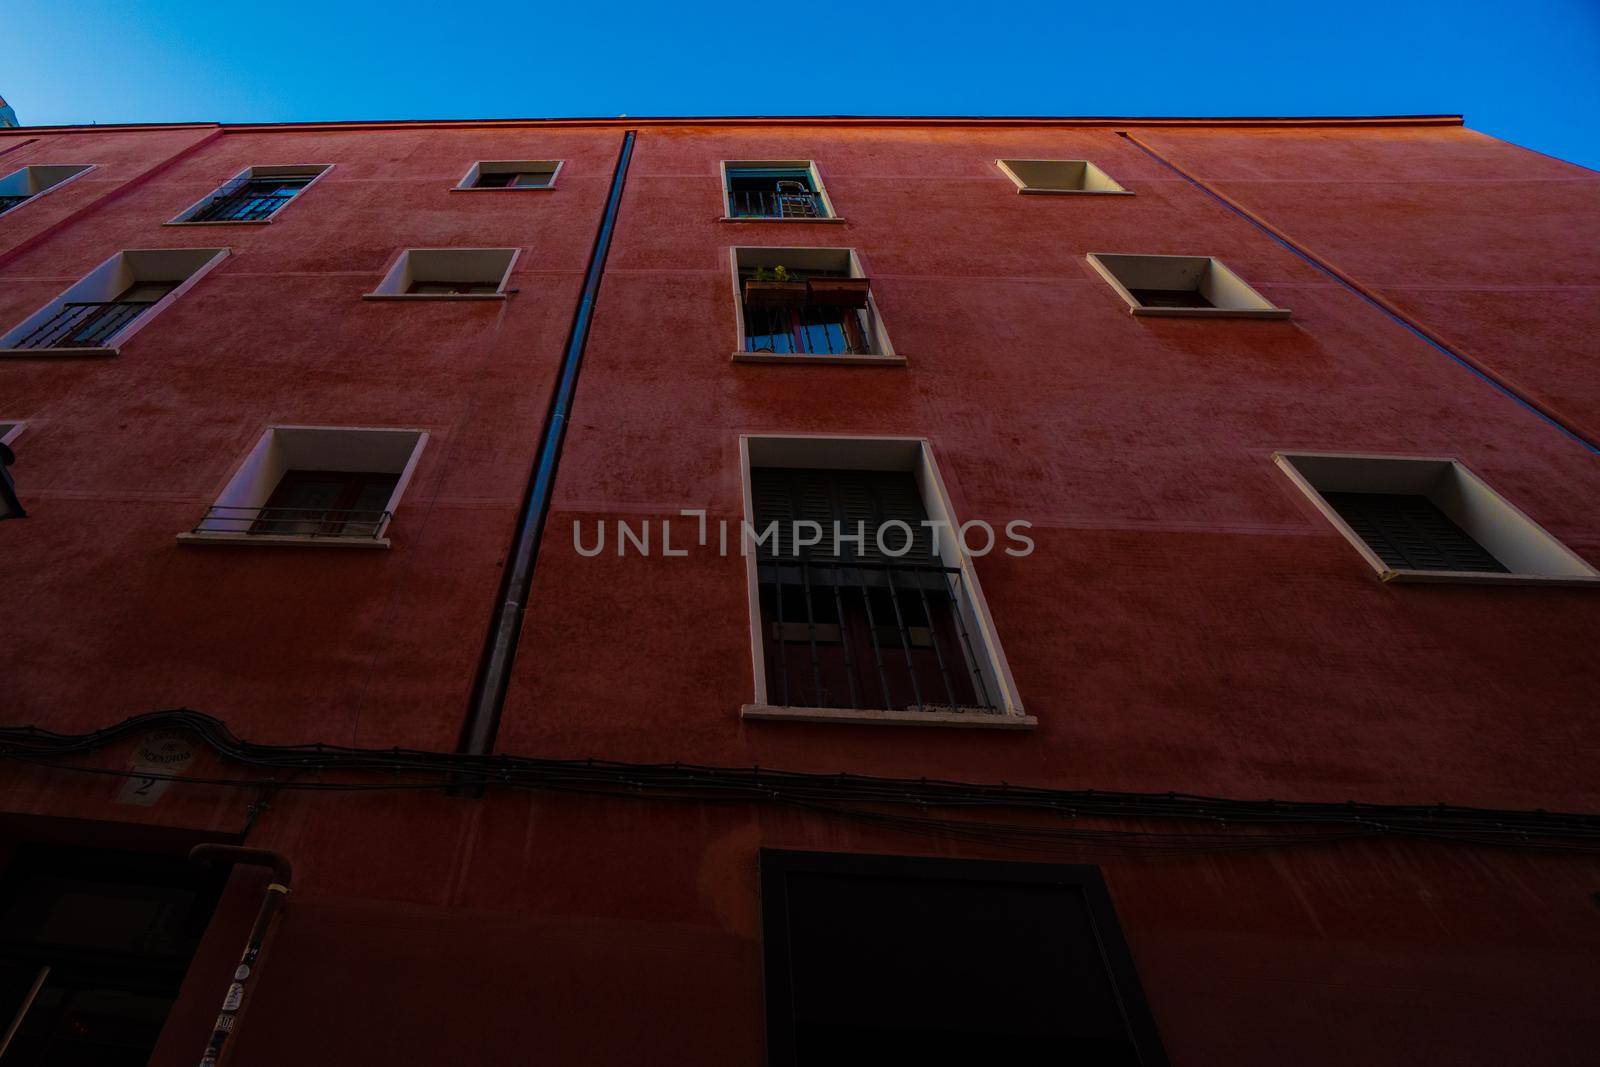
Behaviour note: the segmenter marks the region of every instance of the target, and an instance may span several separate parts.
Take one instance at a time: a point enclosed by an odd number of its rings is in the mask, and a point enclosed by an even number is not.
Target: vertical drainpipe
[[[629,130],[624,134],[602,218],[591,253],[580,300],[575,310],[556,387],[553,393],[523,507],[503,577],[498,605],[493,618],[457,751],[473,755],[491,754],[504,703],[534,569],[551,498],[558,462],[592,319],[594,307],[619,208],[637,131]]]

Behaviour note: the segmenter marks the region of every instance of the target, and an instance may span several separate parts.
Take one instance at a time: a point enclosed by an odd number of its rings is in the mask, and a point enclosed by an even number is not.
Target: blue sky
[[[0,89],[25,124],[149,121],[764,114],[1259,115],[1463,112],[1473,128],[1600,170],[1600,0],[1534,0],[1530,2],[1209,2],[924,2],[670,3],[294,2],[275,3],[6,0],[0,12]]]

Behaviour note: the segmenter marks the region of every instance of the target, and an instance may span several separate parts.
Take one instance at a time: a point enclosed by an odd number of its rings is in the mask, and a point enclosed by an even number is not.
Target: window
[[[279,426],[267,429],[218,498],[192,530],[179,535],[179,541],[272,544],[309,544],[387,548],[390,544],[386,533],[428,435],[419,430]]]
[[[834,219],[834,212],[814,163],[809,160],[781,161],[729,161],[722,164],[724,196],[728,219],[812,221]]]
[[[16,458],[10,447],[11,442],[20,434],[23,428],[23,423],[0,421],[0,520],[26,517],[26,511],[17,494],[13,477],[9,469]]]
[[[1096,165],[1086,160],[1041,160],[999,159],[995,164],[1017,187],[1018,193],[1055,194],[1133,195]]]
[[[1317,453],[1281,453],[1274,460],[1385,581],[1521,582],[1551,584],[1587,584],[1600,582],[1600,574],[1454,459]]]
[[[0,884],[0,1018],[10,1027],[6,1064],[93,1064],[108,1067],[141,1067],[148,1061],[219,897],[223,882],[219,874],[189,863],[183,858],[26,844],[18,848]]]
[[[298,165],[294,166],[261,166],[247,168],[198,203],[190,207],[172,221],[176,224],[221,223],[268,223],[275,214],[330,169],[332,165]]]
[[[116,354],[118,345],[127,340],[155,314],[221,262],[229,254],[225,248],[132,250],[117,253],[50,303],[0,337],[0,354],[28,356],[83,353]]]
[[[1271,304],[1222,263],[1212,257],[1091,253],[1087,257],[1090,264],[1128,304],[1133,315],[1271,318],[1289,318],[1290,311]]]
[[[733,249],[738,335],[736,360],[778,362],[827,361],[845,363],[899,364],[905,361],[895,355],[877,311],[870,284],[851,249],[742,247]]]
[[[761,850],[760,869],[767,1060],[770,1067],[840,1067],[899,1063],[1092,1064],[1098,1067],[1153,1067],[1167,1061],[1103,880],[1097,867]]]
[[[948,724],[989,727],[1031,727],[1036,721],[1022,711],[971,566],[924,442],[915,439],[750,437],[742,441],[749,534],[745,545],[757,686],[756,702],[744,709],[745,718]]]
[[[561,161],[547,160],[517,160],[513,161],[481,161],[474,164],[456,188],[462,190],[512,189],[517,190],[548,190],[554,187],[556,177],[561,167]]]
[[[368,299],[504,299],[507,294],[506,284],[518,254],[518,249],[407,249],[402,252],[375,291],[364,295]]]
[[[91,170],[93,165],[34,165],[20,168],[0,179],[0,215],[32,199],[42,195]]]

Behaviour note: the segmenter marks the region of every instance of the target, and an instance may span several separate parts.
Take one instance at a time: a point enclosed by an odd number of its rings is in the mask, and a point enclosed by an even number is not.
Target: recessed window
[[[293,166],[260,166],[247,168],[173,220],[177,224],[222,223],[265,223],[325,173],[332,165],[297,165]]]
[[[150,249],[119,252],[45,306],[0,337],[0,355],[29,356],[84,354],[111,354],[139,328],[229,255],[226,249]]]
[[[1052,194],[1089,194],[1132,195],[1094,163],[1084,160],[1043,160],[999,159],[995,164],[1017,187],[1019,193]]]
[[[1212,257],[1091,253],[1087,258],[1090,264],[1128,304],[1132,314],[1141,316],[1287,318],[1291,312],[1266,300],[1220,261]]]
[[[1167,1061],[1099,868],[1088,866],[761,850],[760,870],[767,1061],[773,1067],[832,1067],[839,1064],[1092,1064],[1098,1067],[1151,1067]]]
[[[752,437],[742,441],[749,530],[746,546],[757,685],[756,703],[743,709],[747,718],[1028,727],[1035,721],[1022,711],[968,557],[925,443],[917,439]],[[972,535],[976,548],[999,550],[984,536]]]
[[[419,430],[279,426],[268,428],[219,497],[192,530],[179,535],[179,541],[272,544],[311,544],[356,547],[388,547],[387,531],[428,435]]]
[[[1454,459],[1315,453],[1281,453],[1274,460],[1385,581],[1530,582],[1552,584],[1586,584],[1600,582],[1600,574]]]
[[[732,250],[738,331],[736,360],[780,362],[903,363],[892,348],[873,299],[870,282],[853,250],[820,248],[766,248],[742,247]]]
[[[834,218],[834,213],[814,162],[809,160],[725,161],[722,165],[724,198],[728,219],[814,221]]]
[[[92,165],[32,165],[20,168],[0,179],[0,215],[54,189],[92,169]]]
[[[474,164],[456,188],[460,190],[548,190],[553,188],[562,162],[555,160],[516,160],[512,161],[481,161]]]
[[[8,1026],[5,1062],[23,1064],[143,1064],[150,1058],[222,891],[222,877],[183,858],[30,844],[15,848],[0,885],[0,985],[9,995],[3,1009]]]
[[[518,255],[518,249],[500,248],[496,249],[408,249],[403,251],[375,291],[364,295],[368,299],[504,299],[512,267]]]
[[[23,423],[0,421],[0,520],[26,517],[26,512],[17,494],[14,480],[9,468],[16,458],[10,447],[11,443],[22,431]]]

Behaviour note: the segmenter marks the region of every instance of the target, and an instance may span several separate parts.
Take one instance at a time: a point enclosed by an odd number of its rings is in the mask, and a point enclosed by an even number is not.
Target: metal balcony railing
[[[826,218],[827,214],[820,196],[812,192],[796,193],[769,191],[731,191],[729,195],[729,217],[742,218]]]
[[[868,328],[864,313],[858,310],[807,304],[795,307],[773,307],[753,306],[747,303],[744,307],[745,351],[803,355],[872,355],[871,332]]]
[[[26,195],[7,195],[5,196],[0,196],[0,215],[13,208],[32,198]]]
[[[930,564],[878,563],[847,559],[789,558],[761,559],[758,570],[769,701],[780,706],[1001,713],[979,666],[976,645],[962,614],[964,593],[960,569]]]
[[[152,301],[110,301],[106,302],[67,302],[46,321],[13,343],[15,348],[38,349],[81,347],[105,347],[116,334],[156,302]]]
[[[301,190],[302,185],[287,186],[281,182],[262,183],[258,180],[248,179],[230,183],[184,222],[238,222],[261,221],[270,217]]]
[[[387,510],[302,508],[277,506],[254,507],[213,505],[192,529],[193,533],[214,533],[289,536],[319,538],[377,539],[393,514]]]

